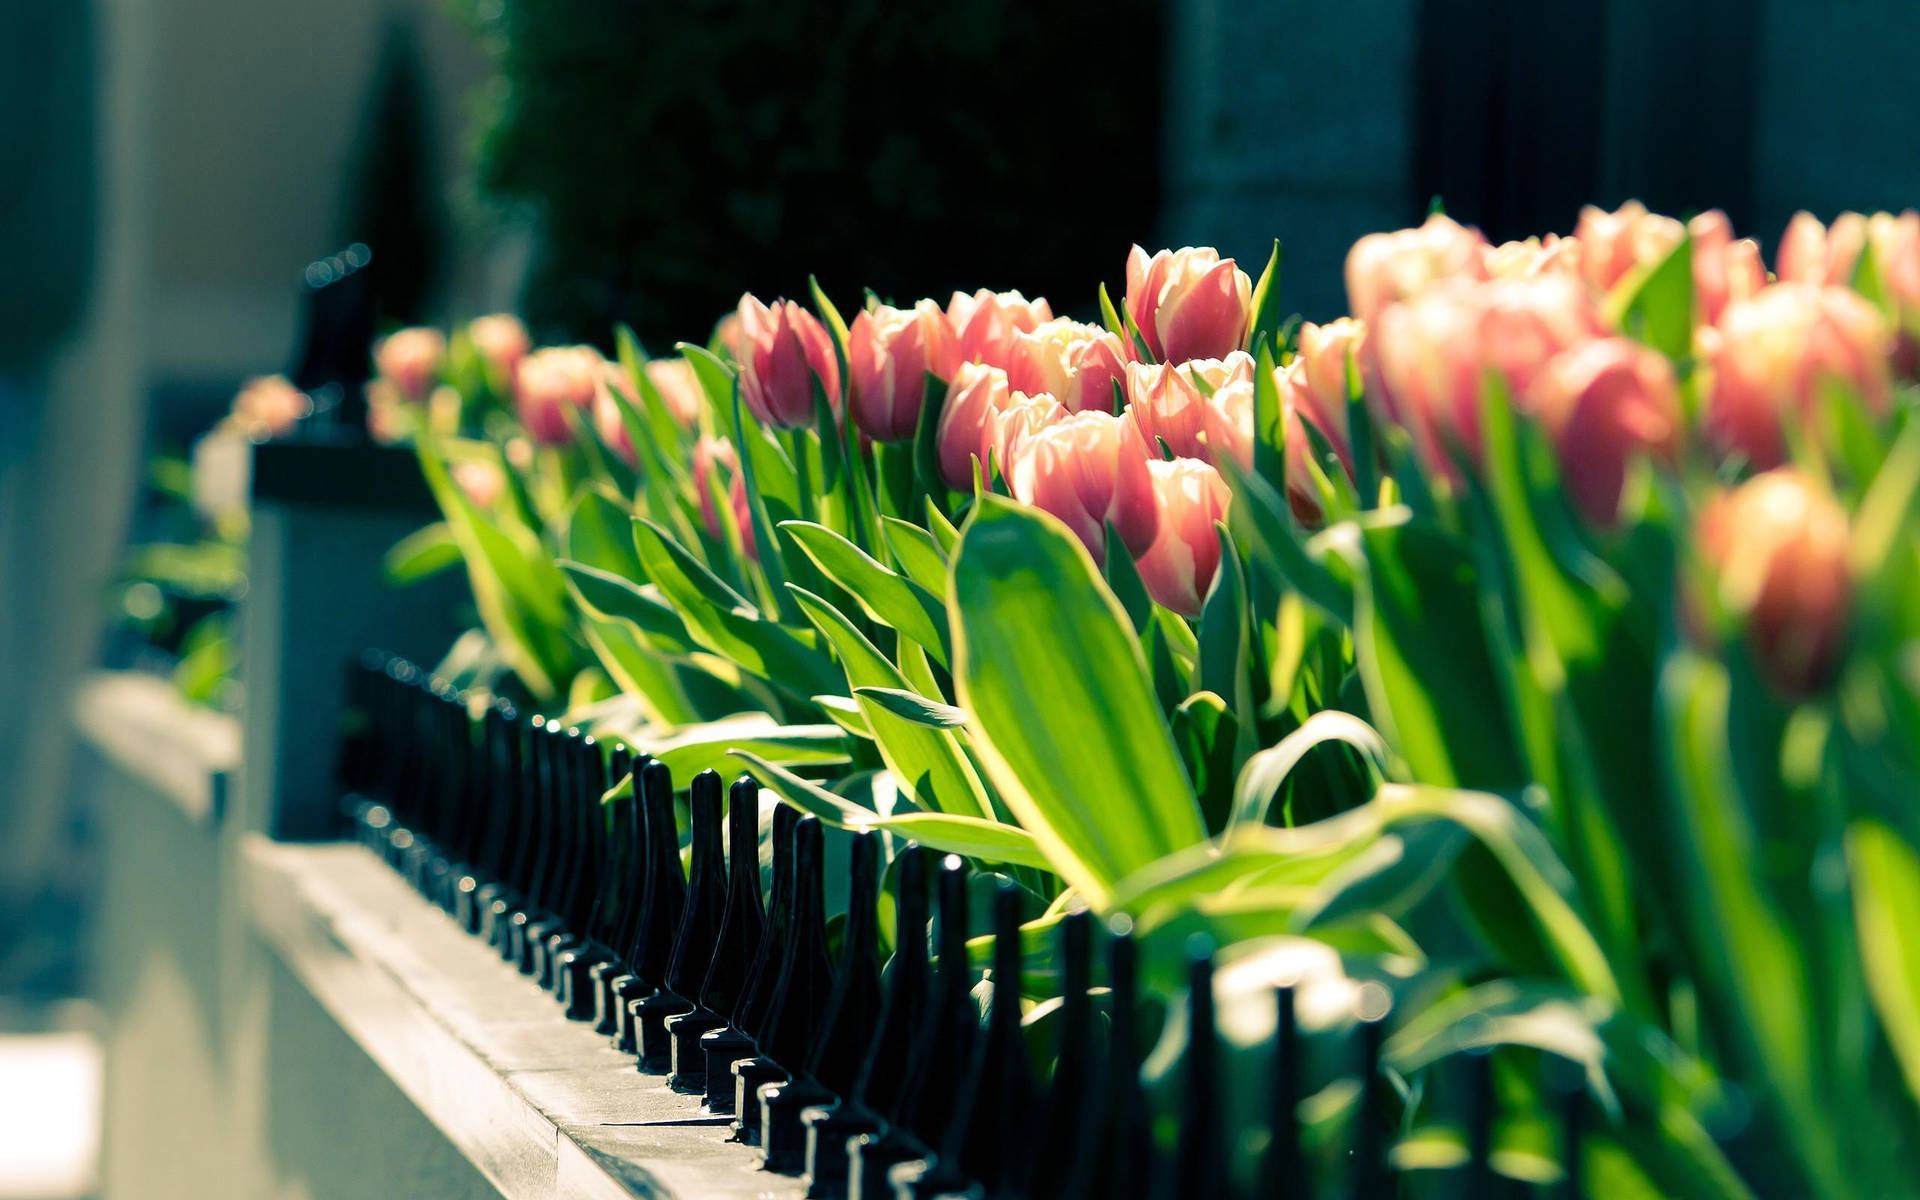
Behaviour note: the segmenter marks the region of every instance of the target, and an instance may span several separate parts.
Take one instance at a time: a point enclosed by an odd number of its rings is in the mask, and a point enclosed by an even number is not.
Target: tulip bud
[[[1442,281],[1456,279],[1478,280],[1487,278],[1486,241],[1479,233],[1436,212],[1417,228],[1368,235],[1359,239],[1349,251],[1344,269],[1351,314],[1370,324],[1388,305],[1411,298]]]
[[[1131,250],[1127,266],[1126,309],[1156,362],[1183,362],[1196,359],[1221,359],[1245,347],[1252,315],[1252,281],[1230,258],[1222,260],[1213,248],[1164,249],[1150,257],[1136,244]]]
[[[1812,421],[1825,386],[1843,386],[1873,415],[1885,415],[1890,405],[1892,336],[1885,319],[1871,303],[1849,289],[1783,282],[1763,289],[1753,298],[1731,302],[1718,325],[1702,342],[1711,363],[1712,381],[1705,419],[1708,436],[1723,453],[1741,453],[1758,468],[1778,466],[1785,458],[1781,422],[1790,418]]]
[[[1777,276],[1780,281],[1821,285],[1850,286],[1861,253],[1866,244],[1867,222],[1863,215],[1851,212],[1840,214],[1829,229],[1810,213],[1801,211],[1791,219],[1780,241],[1777,259]]]
[[[693,480],[706,530],[715,539],[724,541],[725,534],[714,499],[715,471],[724,471],[729,478],[723,487],[728,496],[729,506],[742,539],[744,553],[757,561],[757,549],[743,478],[739,473],[736,453],[729,439],[703,435],[696,443],[693,453]]]
[[[1010,480],[1013,467],[1030,439],[1068,416],[1068,411],[1052,397],[1043,393],[1032,395],[1015,391],[1010,393],[1006,404],[994,416],[991,428],[993,442],[991,448],[1003,479]]]
[[[1686,236],[1685,227],[1676,219],[1650,212],[1639,201],[1628,201],[1612,214],[1591,205],[1582,210],[1574,235],[1580,245],[1579,274],[1596,292],[1608,293],[1628,274],[1669,254]]]
[[[1180,458],[1170,461],[1155,459],[1148,462],[1157,510],[1157,532],[1151,545],[1136,564],[1147,592],[1156,603],[1187,616],[1198,616],[1219,565],[1220,545],[1215,523],[1224,521],[1231,497],[1229,487],[1212,466],[1197,460]]]
[[[596,432],[602,443],[614,451],[631,466],[638,464],[637,451],[615,397],[616,392],[630,406],[638,406],[638,396],[624,367],[617,363],[605,362],[597,378],[592,413]]]
[[[1719,209],[1696,214],[1688,224],[1688,231],[1693,240],[1692,263],[1696,323],[1701,326],[1717,325],[1730,301],[1751,297],[1767,285],[1768,278],[1758,245],[1751,239],[1734,239],[1729,219]]]
[[[232,419],[249,437],[268,438],[285,433],[312,411],[311,399],[282,375],[249,378],[236,395],[231,408]]]
[[[742,323],[739,312],[735,310],[727,313],[715,324],[711,340],[718,343],[725,352],[728,359],[736,363],[740,362],[743,356]]]
[[[1716,497],[1699,515],[1695,536],[1702,558],[1712,571],[1720,610],[1741,621],[1762,673],[1777,687],[1791,695],[1811,694],[1831,678],[1841,656],[1848,623],[1851,583],[1848,566],[1848,518],[1838,502],[1796,471],[1776,468]]]
[[[1130,363],[1127,368],[1128,411],[1154,457],[1160,457],[1159,444],[1163,440],[1173,455],[1210,461],[1215,451],[1236,452],[1243,447],[1250,450],[1254,359],[1243,351],[1234,351],[1225,358],[1158,364]]]
[[[1069,526],[1098,562],[1105,563],[1105,525],[1113,524],[1130,555],[1142,555],[1152,544],[1159,520],[1146,447],[1131,421],[1105,413],[1090,411],[1071,415],[1033,432],[1023,441],[1007,482],[1016,499],[1047,511]]]
[[[742,400],[760,422],[777,428],[792,429],[811,427],[815,417],[814,384],[817,378],[837,416],[840,403],[840,373],[831,338],[818,318],[794,301],[776,300],[770,308],[747,294],[738,305],[740,350],[738,364]]]
[[[606,377],[606,360],[591,346],[563,346],[540,349],[528,355],[519,365],[515,390],[515,410],[533,440],[548,445],[564,445],[572,441],[567,409],[589,412]]]
[[[1019,291],[996,293],[983,288],[970,295],[956,291],[952,296],[945,314],[955,337],[955,358],[957,362],[983,362],[1005,370],[1011,365],[1014,339],[1020,332],[1030,332],[1054,316],[1044,297],[1029,302]]]
[[[1459,482],[1450,447],[1456,445],[1476,462],[1480,452],[1479,412],[1485,377],[1490,371],[1502,380],[1511,403],[1524,412],[1530,408],[1532,383],[1554,354],[1605,333],[1589,292],[1570,276],[1549,274],[1477,284],[1457,283],[1389,307],[1369,329],[1364,345],[1377,370],[1377,399],[1382,418],[1406,427],[1427,470],[1437,478]]]
[[[1015,334],[1009,371],[1010,386],[1019,392],[1050,394],[1071,412],[1094,411],[1112,413],[1116,408],[1115,382],[1124,383],[1127,355],[1120,339],[1104,328],[1063,318],[1044,322],[1032,330]]]
[[[946,316],[932,300],[922,300],[909,310],[882,306],[857,313],[849,332],[849,370],[852,380],[852,412],[857,426],[876,441],[893,442],[912,440],[921,414],[927,374],[946,380],[952,373],[955,344]]]
[[[649,382],[660,395],[671,418],[682,430],[690,430],[697,426],[704,397],[702,385],[691,363],[683,357],[649,359],[643,368]]]
[[[1529,238],[1523,241],[1511,241],[1486,248],[1483,255],[1487,276],[1491,278],[1514,278],[1555,272],[1579,275],[1579,239],[1550,233],[1542,237]]]
[[[484,509],[491,508],[505,487],[504,473],[497,464],[481,461],[462,461],[451,465],[450,473],[454,482],[475,506]]]
[[[973,462],[977,458],[984,467],[997,441],[998,414],[1012,398],[1005,370],[980,363],[964,362],[953,373],[938,429],[938,451],[941,474],[948,486],[965,492],[973,487]]]
[[[1665,356],[1634,340],[1617,337],[1594,339],[1562,352],[1550,360],[1534,386],[1533,407],[1557,448],[1566,488],[1576,508],[1599,527],[1615,525],[1628,464],[1643,454],[1669,466],[1677,461],[1683,420],[1674,370]]]
[[[524,324],[515,316],[508,314],[494,314],[476,318],[467,325],[468,339],[488,369],[490,377],[498,388],[507,389],[516,377],[519,363],[531,349],[531,341]]]
[[[376,370],[380,377],[390,382],[407,402],[419,403],[425,400],[432,388],[446,356],[446,338],[439,330],[423,327],[409,327],[397,331],[376,342],[374,353]]]
[[[1348,395],[1347,370],[1350,355],[1358,359],[1364,347],[1365,325],[1351,318],[1341,318],[1323,327],[1307,321],[1300,327],[1295,358],[1277,374],[1285,418],[1287,491],[1293,512],[1306,524],[1316,524],[1321,520],[1320,500],[1308,467],[1313,451],[1305,426],[1310,425],[1331,445],[1350,479],[1354,472],[1347,416]]]

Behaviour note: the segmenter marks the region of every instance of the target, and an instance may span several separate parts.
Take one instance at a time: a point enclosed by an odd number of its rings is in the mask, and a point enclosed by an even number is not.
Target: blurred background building
[[[69,804],[73,681],[101,658],[104,586],[128,533],[145,453],[187,443],[223,410],[241,378],[287,367],[304,263],[356,239],[373,245],[387,319],[443,319],[520,305],[540,335],[605,341],[617,319],[654,344],[701,337],[741,291],[797,294],[812,270],[845,307],[867,287],[898,299],[984,285],[1047,294],[1060,312],[1091,313],[1094,280],[1119,289],[1127,245],[1216,244],[1256,273],[1276,235],[1285,241],[1284,295],[1310,318],[1341,311],[1344,250],[1362,233],[1416,222],[1434,201],[1498,239],[1572,227],[1580,204],[1637,198],[1670,213],[1717,206],[1770,247],[1792,212],[1908,207],[1920,201],[1920,107],[1906,81],[1920,8],[1903,0],[1625,0],[1578,6],[1477,0],[1063,0],[953,0],[940,4],[582,0],[0,0],[0,231],[7,239],[0,309],[0,998],[13,998],[13,1027],[52,1023],[40,1001],[88,994],[83,916],[97,888],[88,813]]]

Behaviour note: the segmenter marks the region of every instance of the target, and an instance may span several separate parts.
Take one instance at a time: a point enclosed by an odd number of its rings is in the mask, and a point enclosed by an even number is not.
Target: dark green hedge
[[[507,206],[530,206],[541,234],[523,306],[537,332],[603,341],[614,319],[632,323],[650,345],[699,336],[742,292],[797,294],[814,271],[833,295],[855,297],[863,286],[899,298],[984,286],[1050,293],[1062,311],[1088,308],[1087,279],[1118,279],[1128,242],[1150,235],[1157,203],[1162,64],[1159,0],[850,0],[456,0],[483,38],[497,70],[483,93],[477,179],[483,196]]]

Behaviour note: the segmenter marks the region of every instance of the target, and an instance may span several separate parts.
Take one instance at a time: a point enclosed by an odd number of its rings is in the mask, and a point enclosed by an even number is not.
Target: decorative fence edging
[[[903,939],[884,972],[879,952],[880,833],[853,833],[847,909],[837,960],[828,947],[821,822],[784,804],[773,809],[771,894],[762,896],[758,784],[705,771],[687,782],[687,866],[682,872],[675,783],[666,765],[492,699],[476,718],[465,696],[402,660],[371,654],[352,672],[351,697],[364,718],[342,755],[356,837],[463,928],[552,995],[566,1017],[590,1026],[687,1099],[687,1120],[724,1124],[731,1140],[759,1148],[767,1172],[803,1178],[809,1197],[1232,1196],[1223,1128],[1222,1052],[1215,1023],[1212,948],[1191,946],[1184,1008],[1188,1040],[1177,1074],[1185,1099],[1172,1153],[1157,1148],[1142,1080],[1135,944],[1124,923],[1101,932],[1087,911],[1066,915],[1054,936],[1063,994],[1051,1071],[1038,1073],[1020,1015],[1022,894],[1010,885],[992,892],[992,955],[982,1019],[968,946],[968,866],[909,843],[894,858],[891,898],[896,930],[935,925],[933,939]],[[1380,1110],[1389,1081],[1380,1068],[1384,1020],[1361,1021],[1352,1043],[1361,1093],[1347,1136],[1345,1179],[1318,1179],[1302,1142],[1302,1042],[1293,987],[1277,989],[1259,1195],[1382,1198],[1398,1195],[1401,1182]],[[1563,1175],[1550,1192],[1496,1177],[1490,1165],[1496,1105],[1489,1055],[1462,1055],[1471,1104],[1467,1162],[1449,1175],[1464,1195],[1527,1194],[1580,1197],[1581,1089],[1568,1088],[1559,1118]],[[613,783],[631,776],[632,791],[603,801]],[[752,844],[750,859],[726,850]]]

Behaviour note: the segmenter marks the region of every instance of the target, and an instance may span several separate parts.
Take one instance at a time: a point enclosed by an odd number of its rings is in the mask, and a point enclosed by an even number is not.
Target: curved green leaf
[[[787,521],[780,525],[830,580],[844,588],[869,618],[914,639],[944,667],[950,661],[945,609],[940,599],[910,579],[892,571],[839,534],[815,522]]]
[[[900,787],[922,807],[986,818],[994,811],[983,785],[953,732],[901,717],[880,701],[860,694],[862,689],[875,687],[911,692],[907,679],[839,611],[823,599],[798,587],[792,588],[801,608],[833,647],[884,759]]]
[[[1160,857],[1204,839],[1204,822],[1151,685],[1139,641],[1079,540],[1054,518],[995,497],[982,497],[963,535],[953,566],[947,606],[955,632],[955,677],[961,706],[974,716],[972,729],[981,760],[1011,812],[1046,850],[1054,870],[1099,908],[1117,881]]]

